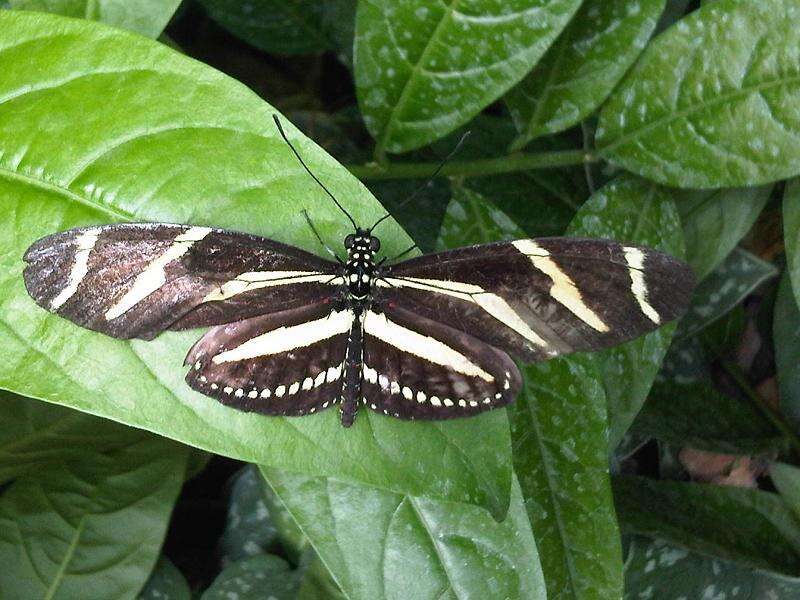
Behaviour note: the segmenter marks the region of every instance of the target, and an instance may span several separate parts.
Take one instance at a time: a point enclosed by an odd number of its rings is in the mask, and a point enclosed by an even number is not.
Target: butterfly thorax
[[[368,231],[359,228],[355,234],[348,235],[345,239],[345,246],[348,251],[348,257],[345,267],[345,276],[349,294],[355,300],[362,300],[368,297],[371,291],[371,286],[375,271],[375,264],[374,260],[375,254],[380,248],[380,241],[375,237],[370,235]]]

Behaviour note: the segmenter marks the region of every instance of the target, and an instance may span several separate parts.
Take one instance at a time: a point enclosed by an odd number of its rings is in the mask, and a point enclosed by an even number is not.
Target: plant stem
[[[800,454],[800,440],[790,424],[786,421],[782,415],[771,408],[766,401],[753,387],[735,363],[725,359],[719,358],[719,363],[726,373],[731,377],[741,390],[756,406],[774,426],[778,431],[782,433],[797,453]]]
[[[463,161],[454,161],[447,164],[440,171],[440,176],[474,177],[582,164],[595,161],[596,157],[582,149],[534,153],[516,153],[501,157]],[[428,178],[437,166],[431,163],[405,163],[397,162],[385,164],[372,163],[361,165],[348,165],[350,172],[362,180],[415,179]]]

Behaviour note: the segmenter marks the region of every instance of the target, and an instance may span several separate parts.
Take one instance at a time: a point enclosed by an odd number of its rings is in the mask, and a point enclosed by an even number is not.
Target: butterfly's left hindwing
[[[212,328],[196,343],[187,356],[186,363],[191,367],[185,379],[192,388],[238,409],[270,415],[297,416],[316,412],[338,403],[341,394],[347,338],[353,321],[353,313],[348,310],[332,310],[328,303],[319,302],[306,307],[252,318]]]
[[[213,325],[298,307],[316,302],[334,289],[336,265],[296,248],[256,236],[205,227],[153,223],[149,224],[122,224],[75,229],[45,237],[31,246],[26,253],[25,284],[30,294],[41,306],[82,326],[120,338],[152,338],[163,330]]]

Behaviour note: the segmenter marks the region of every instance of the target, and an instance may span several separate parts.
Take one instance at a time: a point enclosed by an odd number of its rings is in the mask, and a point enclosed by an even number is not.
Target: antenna
[[[429,185],[430,185],[445,165],[460,149],[464,142],[471,133],[471,131],[466,131],[462,136],[452,151],[445,157],[427,180],[410,195],[395,207],[396,210],[401,208],[412,200]],[[371,233],[379,224],[390,216],[389,211],[367,230]]]
[[[312,172],[303,160],[301,156],[288,139],[284,131],[277,114],[273,114],[274,121],[282,137],[306,171],[328,195],[342,212],[345,214],[352,224],[355,230],[358,230],[356,223],[352,217],[348,212],[333,195],[328,189]]]

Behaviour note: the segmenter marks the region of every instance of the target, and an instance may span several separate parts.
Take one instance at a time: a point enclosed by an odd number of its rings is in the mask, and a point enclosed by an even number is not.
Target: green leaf
[[[506,520],[499,524],[486,512],[478,507],[398,495],[364,487],[351,486],[331,479],[301,477],[273,469],[261,468],[265,478],[295,519],[348,598],[378,600],[395,597],[401,591],[404,598],[508,598],[545,599],[545,592],[536,547],[517,482],[513,484],[511,505]]]
[[[179,0],[9,0],[9,7],[13,9],[43,12],[97,21],[136,32],[154,39],[161,34],[182,1]]]
[[[392,216],[408,233],[413,239],[420,251],[429,252],[434,249],[445,212],[452,195],[450,182],[446,179],[437,179],[429,183],[416,179],[400,179],[396,180],[376,181],[367,182],[369,189],[381,202]],[[421,185],[425,185],[425,191],[417,196],[412,202],[403,204]]]
[[[519,133],[512,146],[512,150],[520,149],[534,138],[568,129],[595,111],[609,95],[645,47],[664,8],[665,0],[644,0],[637,2],[626,0],[585,0],[569,25],[539,62],[534,70],[506,95],[505,100],[511,112]]]
[[[346,4],[354,6],[354,2],[339,0],[332,2],[315,2],[307,0],[250,0],[246,3],[235,0],[199,0],[212,18],[236,36],[263,51],[280,54],[310,54],[319,53],[335,48],[335,44],[329,32],[329,13]],[[351,24],[355,13],[350,13]]]
[[[800,468],[783,463],[773,463],[770,467],[770,476],[777,489],[795,515],[800,519]]]
[[[692,0],[667,0],[665,8],[655,30],[656,34],[660,33],[665,29],[671,26],[684,16],[690,4],[692,4]]]
[[[466,178],[460,184],[464,187],[480,193],[485,199],[505,212],[525,231],[527,237],[552,236],[562,235],[578,207],[589,194],[583,168],[579,166],[549,169],[545,171],[537,170]],[[466,126],[470,133],[459,152],[459,159],[466,160],[506,156],[511,139],[517,134],[510,119],[481,114]],[[531,151],[552,151],[573,149],[582,142],[566,134],[542,139],[531,145]],[[459,130],[435,144],[443,157],[453,148],[464,131]]]
[[[272,518],[271,512],[265,498],[263,481],[255,466],[248,465],[237,472],[229,481],[229,498],[226,519],[226,524],[218,545],[221,562],[225,566],[245,558],[266,552],[277,538],[277,531]]]
[[[578,355],[529,366],[523,370],[525,381],[523,391],[509,410],[514,448],[514,462],[529,519],[536,539],[549,598],[619,597],[622,586],[622,559],[608,473],[606,400],[596,364],[588,357]],[[446,214],[439,243],[439,249],[525,237],[524,232],[506,215],[475,192],[457,187]]]
[[[672,192],[681,216],[686,244],[686,257],[698,280],[702,280],[718,267],[751,228],[769,199],[772,186],[762,186],[745,188],[729,188],[717,190],[691,190],[682,192],[677,190]]]
[[[800,597],[800,581],[754,570],[726,561],[710,558],[684,550],[661,540],[653,540],[637,537],[630,542],[626,560],[626,600],[640,600],[647,597],[662,600],[711,599],[716,600],[746,598],[750,600],[792,598]]]
[[[800,431],[800,311],[796,297],[792,292],[793,284],[787,272],[782,278],[779,286],[774,309],[774,319],[773,332],[777,378],[780,390],[780,411],[794,427],[795,431]]]
[[[158,561],[146,584],[139,594],[138,600],[192,600],[191,588],[182,574],[166,556],[162,555]]]
[[[349,600],[338,587],[332,577],[319,558],[315,558],[313,562],[306,567],[297,594],[296,600]]]
[[[365,0],[359,3],[356,20],[355,55],[355,76],[358,100],[367,128],[377,141],[377,154],[402,152],[418,148],[443,136],[467,122],[521,79],[534,65],[565,26],[580,4],[580,0],[520,0],[511,5],[485,0],[462,3],[457,0],[448,4],[416,0],[399,3],[389,0]]]
[[[638,436],[653,437],[678,447],[688,446],[716,452],[742,454],[786,449],[786,441],[766,417],[745,398],[733,398],[718,391],[707,381],[680,383],[673,381],[657,381],[653,386],[646,402],[630,430]]]
[[[103,416],[221,454],[317,476],[333,476],[399,492],[478,503],[501,517],[507,508],[511,473],[510,443],[505,414],[491,414],[457,423],[408,423],[365,412],[350,430],[340,427],[335,410],[304,418],[272,418],[234,410],[190,390],[184,381],[183,357],[201,332],[169,332],[151,342],[115,340],[80,328],[37,307],[24,290],[21,258],[28,245],[45,235],[74,226],[119,221],[162,221],[210,225],[254,233],[321,252],[301,212],[306,208],[325,239],[338,244],[351,229],[344,217],[307,175],[281,139],[271,118],[275,111],[244,86],[155,42],[95,23],[22,12],[0,11],[0,337],[6,358],[0,365],[0,387]],[[384,211],[356,179],[286,122],[286,129],[311,167],[362,224],[374,222]],[[381,230],[384,252],[391,256],[409,247],[409,238],[389,222]]]
[[[674,203],[666,190],[633,176],[622,175],[597,192],[580,208],[568,231],[570,235],[607,238],[644,245],[661,250],[679,258],[684,256],[684,243],[679,217]],[[620,441],[642,406],[671,341],[675,326],[670,324],[642,337],[622,345],[595,353],[601,367],[603,384],[605,388],[609,414],[609,446],[612,450]]]
[[[662,539],[670,543],[692,551],[738,562],[752,568],[761,568],[796,577],[800,571],[800,522],[778,495],[759,490],[702,484],[668,481],[656,481],[642,477],[621,476],[614,478],[614,493],[621,525],[624,533],[636,533]]]
[[[679,324],[677,336],[681,338],[688,337],[704,329],[733,309],[764,282],[778,275],[778,271],[773,265],[762,260],[743,249],[737,247],[711,275],[701,282],[695,290],[689,310]]]
[[[709,188],[761,184],[796,175],[800,170],[800,19],[795,0],[720,0],[706,4],[660,35],[644,52],[639,62],[603,108],[597,133],[597,147],[602,157],[650,179],[679,187]]]
[[[140,437],[140,433],[117,423],[80,412],[0,391],[0,484],[66,459],[86,458],[97,452],[127,446]]]
[[[270,555],[257,555],[239,561],[224,569],[205,593],[201,596],[201,600],[263,600],[267,598],[277,600],[295,600],[299,583],[298,573],[292,570],[286,561],[276,556]]]
[[[437,251],[474,244],[488,243],[495,241],[519,239],[526,237],[525,233],[503,211],[487,202],[480,193],[459,186],[454,189],[453,197],[447,206],[436,247]]]
[[[786,184],[783,204],[784,240],[786,249],[787,261],[795,297],[800,306],[800,179],[794,179]]]
[[[0,573],[0,598],[135,598],[147,580],[158,557],[172,508],[183,481],[188,449],[159,437],[139,432],[139,441],[127,447],[104,454],[97,453],[90,459],[68,461],[17,479],[0,498],[0,559],[4,567]]]
[[[607,419],[604,394],[597,364],[588,355],[578,355],[529,366],[524,370],[525,386],[521,395],[509,409],[514,447],[514,463],[539,551],[549,599],[617,598],[622,593],[622,556],[608,473]]]

